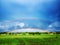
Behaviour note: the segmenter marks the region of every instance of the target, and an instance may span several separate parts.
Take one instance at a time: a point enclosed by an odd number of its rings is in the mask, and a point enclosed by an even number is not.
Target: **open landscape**
[[[60,0],[0,0],[0,45],[60,45],[60,6],[59,3],[60,5]]]
[[[60,45],[60,34],[56,34],[50,33],[51,34],[43,33],[35,33],[37,32],[33,33],[32,32],[30,33],[6,33],[0,34],[0,45]]]

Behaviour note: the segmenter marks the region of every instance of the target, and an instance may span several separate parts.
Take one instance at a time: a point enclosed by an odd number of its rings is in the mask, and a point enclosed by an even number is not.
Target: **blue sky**
[[[50,21],[52,20],[53,22],[56,19],[56,15],[59,15],[57,14],[57,0],[1,0],[1,4],[0,4],[0,12],[1,14],[0,14],[0,21],[11,20],[13,19],[13,20],[22,19],[22,18],[35,18],[36,19],[36,18],[42,19],[42,20],[50,20]],[[53,19],[53,20],[52,19]]]
[[[48,27],[53,24],[52,23],[54,23],[57,22],[57,18],[59,18],[57,17],[60,13],[58,12],[59,10],[58,10],[58,0],[0,0],[0,29],[2,27],[3,28],[3,31],[6,27],[10,27],[11,26],[13,27],[15,25],[15,20],[18,20],[18,22],[16,21],[18,25],[18,23],[20,23],[19,20],[24,19],[27,24],[29,24],[28,28],[31,25],[32,25],[32,27],[34,27],[34,25],[39,27],[40,26],[41,28],[46,28],[48,26]],[[34,24],[34,20],[35,22],[38,22]],[[35,20],[38,19],[38,21]],[[30,24],[30,22],[33,22]],[[50,22],[53,22],[50,24]],[[26,21],[29,20],[29,21]],[[23,22],[24,23],[24,21]],[[31,20],[31,21],[30,21]],[[42,20],[42,21],[41,20]],[[5,21],[5,22],[4,22]],[[9,22],[10,21],[10,22]],[[37,24],[38,23],[38,24]],[[37,25],[36,25],[37,24]],[[49,25],[48,25],[49,24]],[[60,26],[59,27],[60,27]]]

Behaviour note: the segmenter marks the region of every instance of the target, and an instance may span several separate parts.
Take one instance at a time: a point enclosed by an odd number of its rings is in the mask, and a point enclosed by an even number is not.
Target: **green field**
[[[32,35],[26,34],[27,35],[19,34],[9,34],[11,35],[7,34],[1,34],[0,37],[0,45],[60,45],[60,34],[55,35],[57,34],[42,34],[38,35],[38,34],[33,35],[31,34]],[[56,38],[56,36],[57,36],[57,37]]]

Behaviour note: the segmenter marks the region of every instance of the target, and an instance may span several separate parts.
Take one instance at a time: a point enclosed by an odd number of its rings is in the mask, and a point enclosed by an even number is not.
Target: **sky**
[[[51,20],[49,21],[53,20],[52,21],[56,20],[57,17],[55,16],[58,15],[57,10],[57,0],[0,0],[1,4],[0,2],[0,21],[11,20],[15,20],[25,18],[36,18],[34,19],[38,18],[44,20]]]
[[[3,31],[6,27],[11,27],[12,26],[14,28],[14,26],[17,23],[18,24],[19,23],[21,27],[21,25],[27,25],[24,23],[24,21],[22,22],[22,24],[19,22],[19,20],[21,20],[24,19],[26,23],[29,24],[29,26],[28,27],[30,26],[30,22],[31,22],[31,25],[33,25],[32,27],[34,27],[34,22],[37,22],[35,23],[35,26],[38,26],[39,27],[40,26],[41,28],[46,28],[48,26],[50,28],[50,25],[52,27],[53,24],[54,23],[58,21],[58,19],[60,20],[60,18],[57,17],[60,13],[59,12],[60,10],[59,10],[60,8],[58,9],[58,8],[60,6],[59,3],[58,3],[59,1],[58,0],[0,0],[0,28],[2,28]],[[50,22],[52,22],[51,25]],[[17,19],[18,21],[16,21]],[[58,25],[60,27],[59,24]],[[29,20],[29,21],[26,21]],[[35,21],[38,20],[38,21]],[[43,20],[41,21],[41,20]],[[9,22],[9,21],[11,21]],[[11,24],[11,23],[13,23]],[[36,25],[36,24],[38,24]],[[4,26],[4,25],[6,25]],[[30,21],[31,20],[31,21]],[[49,24],[49,25],[48,25]],[[10,25],[10,26],[9,26]],[[55,26],[56,27],[56,26]],[[1,31],[1,30],[0,30]]]

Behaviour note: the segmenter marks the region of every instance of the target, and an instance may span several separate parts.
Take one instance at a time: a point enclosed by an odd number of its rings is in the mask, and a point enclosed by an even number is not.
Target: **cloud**
[[[0,15],[0,20],[4,20],[5,22],[4,21],[2,26],[0,26],[1,28],[9,28],[13,26],[17,26],[20,22],[18,21],[18,22],[15,22],[15,20],[22,20],[23,19],[23,20],[27,20],[28,19],[28,20],[36,20],[36,19],[41,19],[41,20],[49,20],[50,21],[50,20],[55,20],[56,17],[55,16],[57,12],[56,10],[57,10],[57,0],[1,0],[2,3],[1,3],[2,4],[0,9],[1,9],[1,15]],[[45,27],[47,25],[46,22],[43,23],[41,23],[38,25],[38,28],[40,25],[41,27]],[[50,16],[54,17],[51,19]],[[32,24],[31,25],[33,25],[35,22]],[[9,20],[9,21],[6,21],[6,20]],[[9,21],[11,21],[10,23]],[[31,21],[32,23],[33,21]],[[53,15],[53,16],[52,15]],[[14,21],[13,20],[14,20]],[[40,20],[39,20],[40,21]],[[36,21],[37,22],[37,21]],[[46,24],[46,25],[45,24]],[[45,25],[45,26],[44,26]],[[32,27],[33,27],[33,26]]]
[[[5,26],[0,26],[0,29],[5,29]]]
[[[47,32],[47,30],[36,29],[32,28],[24,28],[26,29],[21,29],[10,31],[11,32]]]

